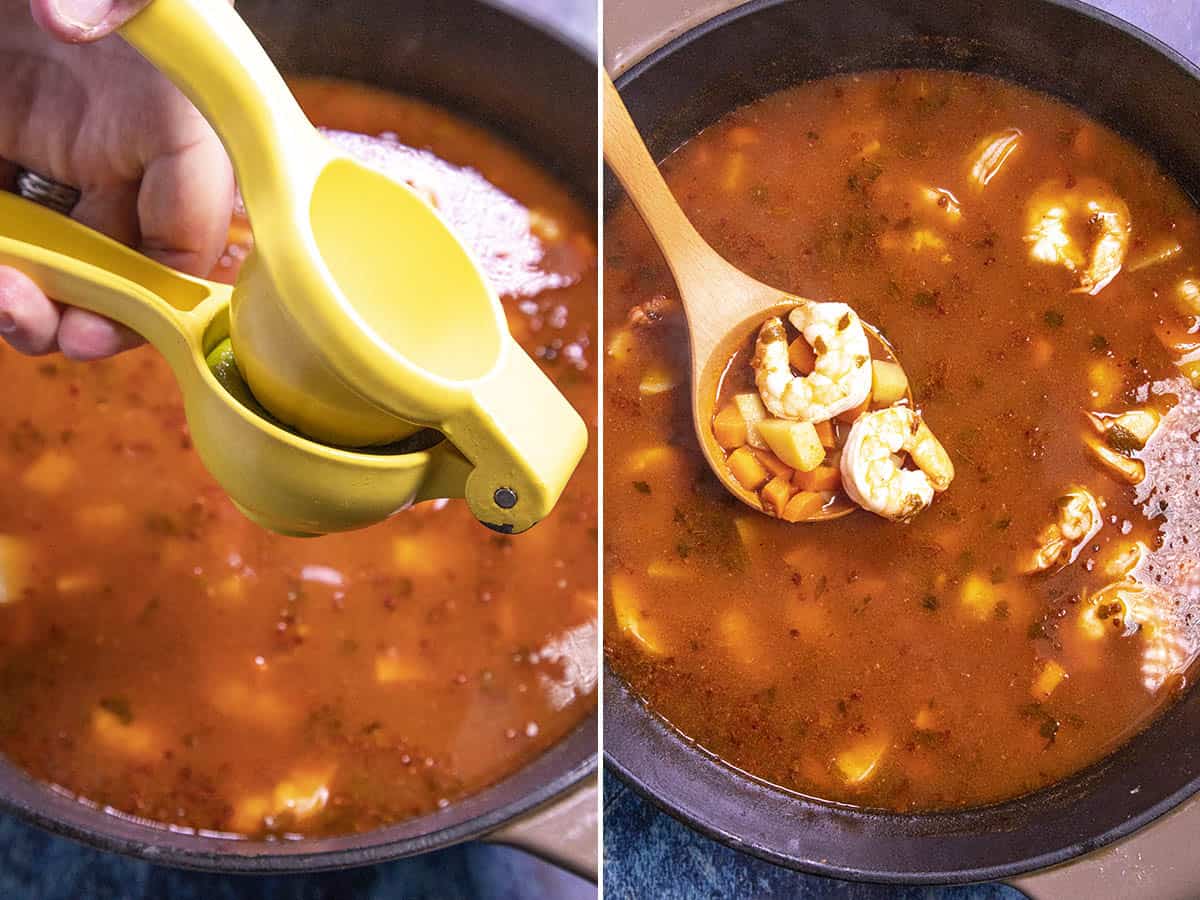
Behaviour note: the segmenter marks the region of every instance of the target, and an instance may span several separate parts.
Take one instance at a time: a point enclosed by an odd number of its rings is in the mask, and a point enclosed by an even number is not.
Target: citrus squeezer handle
[[[32,279],[48,296],[117,320],[136,331],[160,349],[172,364],[191,354],[191,342],[198,342],[198,320],[187,313],[226,288],[178,273],[97,232],[40,205],[9,193],[0,192],[0,264],[17,269]]]
[[[483,523],[501,532],[518,533],[539,522],[550,513],[587,448],[587,429],[579,414],[513,338],[505,332],[503,349],[496,368],[486,377],[472,384],[469,405],[460,413],[442,424],[441,429],[474,467],[466,479],[465,498],[473,514]]]
[[[294,98],[284,80],[250,29],[226,0],[153,0],[119,30],[120,35],[169,79],[187,96],[216,130],[230,157],[254,226],[270,224],[253,220],[256,212],[266,216],[306,213],[312,183],[331,153]],[[293,185],[304,187],[299,191],[290,190]],[[293,201],[304,205],[293,209]]]

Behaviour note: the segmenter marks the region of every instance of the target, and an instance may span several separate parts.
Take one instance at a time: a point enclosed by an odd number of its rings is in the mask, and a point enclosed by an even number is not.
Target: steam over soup
[[[946,72],[905,71],[836,77],[785,90],[731,114],[677,151],[663,167],[674,192],[707,241],[748,274],[800,297],[844,303],[879,329],[895,350],[900,370],[876,373],[872,389],[931,423],[953,466],[954,480],[917,516],[855,513],[828,524],[789,524],[791,503],[840,503],[846,423],[837,419],[777,446],[749,440],[758,413],[737,409],[738,394],[755,396],[752,334],[730,362],[711,428],[773,517],[750,510],[726,492],[704,464],[691,423],[686,328],[669,271],[628,202],[615,207],[606,229],[606,643],[611,664],[655,711],[726,762],[780,787],[827,799],[897,810],[929,810],[992,802],[1046,786],[1103,757],[1140,730],[1183,690],[1198,641],[1195,613],[1200,591],[1200,360],[1200,217],[1182,193],[1144,154],[1072,107],[997,79]],[[788,361],[792,378],[812,369],[812,348],[798,347]]]
[[[438,809],[515,771],[573,729],[593,707],[596,670],[596,458],[585,457],[552,516],[520,537],[493,534],[480,526],[460,502],[424,504],[366,531],[299,541],[268,533],[240,516],[192,451],[179,394],[161,357],[147,348],[87,366],[0,350],[0,478],[0,752],[32,774],[96,803],[164,823],[252,835],[326,835],[364,830]],[[588,421],[594,423],[597,387],[592,365],[597,280],[592,217],[556,182],[498,139],[429,105],[341,83],[303,81],[294,87],[314,121],[349,133],[392,133],[372,142],[345,132],[333,136],[421,190],[456,224],[504,296],[510,327]],[[232,280],[251,238],[240,216],[216,277]]]

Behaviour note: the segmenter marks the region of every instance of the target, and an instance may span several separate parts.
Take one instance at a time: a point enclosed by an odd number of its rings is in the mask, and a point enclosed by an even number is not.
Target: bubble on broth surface
[[[544,239],[535,233],[533,219],[536,214],[489,182],[483,175],[474,169],[453,165],[428,151],[406,146],[391,132],[374,136],[329,129],[319,129],[328,140],[359,161],[394,180],[403,182],[427,198],[466,245],[498,294],[504,297],[532,297],[549,290],[563,289],[580,281],[583,267],[566,246],[561,248],[551,236]],[[235,210],[244,215],[244,207],[239,194]]]
[[[1136,500],[1147,518],[1159,522],[1159,546],[1145,556],[1135,572],[1138,581],[1155,589],[1154,593],[1163,599],[1157,610],[1172,637],[1169,646],[1149,647],[1143,671],[1149,681],[1182,671],[1194,662],[1200,649],[1200,565],[1195,556],[1200,543],[1200,471],[1195,467],[1200,450],[1200,393],[1185,379],[1172,379],[1154,383],[1150,391],[1156,395],[1173,395],[1178,400],[1140,456],[1146,467],[1146,478],[1136,487]]]

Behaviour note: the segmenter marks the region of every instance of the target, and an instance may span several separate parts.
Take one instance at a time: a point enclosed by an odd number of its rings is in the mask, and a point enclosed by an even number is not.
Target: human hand
[[[207,275],[224,247],[235,192],[231,167],[216,134],[185,97],[163,76],[117,36],[108,36],[144,7],[146,0],[0,0],[0,57],[8,74],[0,82],[0,190],[12,190],[21,167],[80,190],[81,196],[70,217],[131,246],[166,265],[194,275]],[[29,355],[59,351],[76,360],[98,359],[142,343],[142,339],[124,326],[90,312],[51,302],[26,275],[0,266],[0,335],[14,348]]]

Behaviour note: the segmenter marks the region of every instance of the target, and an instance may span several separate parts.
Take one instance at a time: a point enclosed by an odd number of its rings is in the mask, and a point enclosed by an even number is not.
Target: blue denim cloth
[[[631,900],[650,897],[656,900],[693,900],[697,898],[713,898],[813,900],[1009,900],[1022,900],[1023,894],[1006,886],[984,885],[953,888],[908,888],[847,882],[800,874],[730,849],[703,836],[656,809],[612,775],[606,773],[604,791],[605,848],[604,853],[604,895],[607,900]]]
[[[473,843],[383,865],[312,875],[278,876],[225,876],[177,870],[94,850],[27,825],[12,817],[0,815],[0,897],[4,900],[401,900],[595,900],[596,886],[512,848]]]

